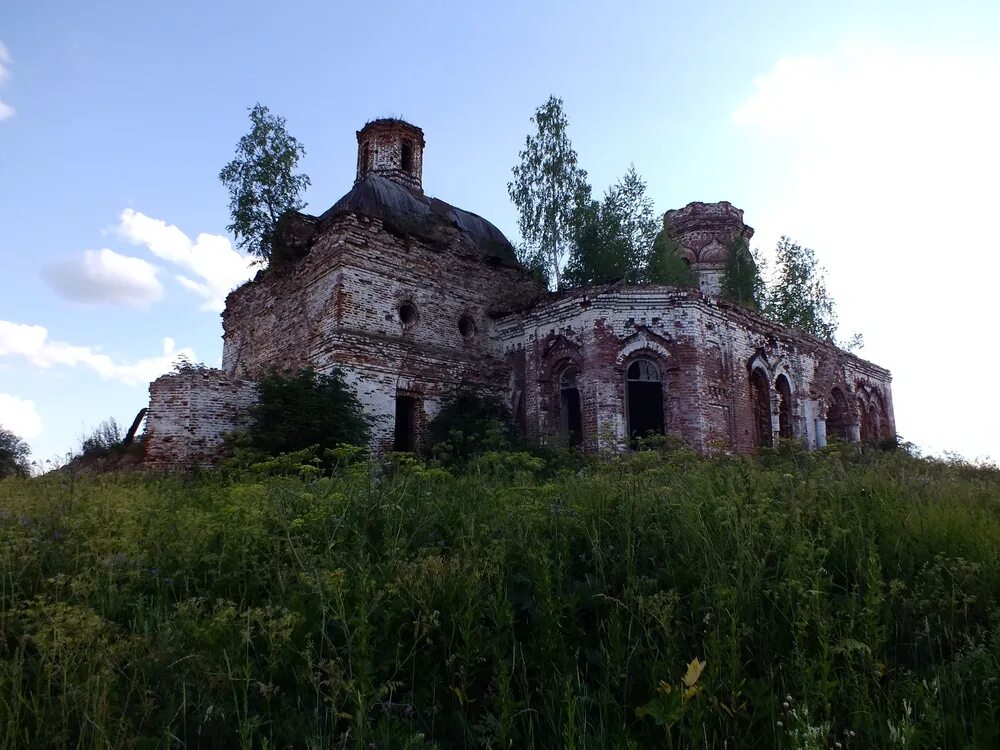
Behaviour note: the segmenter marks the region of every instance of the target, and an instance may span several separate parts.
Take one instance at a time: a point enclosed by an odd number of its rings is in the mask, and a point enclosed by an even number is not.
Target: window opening
[[[846,396],[839,388],[834,388],[831,392],[831,402],[827,410],[826,421],[826,431],[828,438],[837,438],[846,442],[848,438],[848,406]]]
[[[573,447],[581,445],[583,441],[581,401],[577,381],[579,370],[576,366],[568,366],[561,374],[559,381],[560,432],[566,438],[568,446]]]
[[[409,141],[403,141],[401,148],[401,158],[402,170],[411,174],[413,170],[412,145]]]
[[[640,359],[631,363],[626,372],[626,397],[628,434],[631,441],[652,434],[664,435],[663,386],[659,369],[653,361]]]
[[[397,395],[395,409],[394,450],[398,452],[411,452],[415,449],[416,441],[416,416],[417,400],[414,396]]]
[[[398,308],[398,316],[404,327],[408,328],[415,324],[417,320],[417,311],[415,306],[410,302],[402,302]]]
[[[370,171],[371,167],[370,148],[369,143],[365,142],[362,146],[361,157],[361,168],[363,173]]]
[[[471,316],[467,315],[464,315],[460,317],[458,324],[459,330],[464,339],[471,339],[476,335],[477,331],[475,322]]]
[[[786,376],[782,374],[778,376],[775,382],[775,386],[779,399],[779,437],[782,439],[789,439],[793,437],[791,391],[789,382]]]
[[[767,379],[761,369],[754,369],[750,379],[755,430],[755,444],[759,447],[771,447],[773,443],[773,434],[771,418],[771,412],[770,391]]]

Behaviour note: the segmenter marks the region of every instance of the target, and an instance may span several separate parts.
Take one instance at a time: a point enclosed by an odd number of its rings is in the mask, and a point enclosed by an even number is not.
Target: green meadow
[[[702,457],[680,447],[595,459],[565,454],[491,453],[454,473],[398,455],[372,462],[348,455],[328,473],[290,459],[202,474],[81,476],[67,472],[0,482],[0,749],[19,748],[703,748],[997,748],[1000,737],[1000,475],[995,468],[923,459],[905,452],[837,446],[811,453],[788,447],[753,458]]]

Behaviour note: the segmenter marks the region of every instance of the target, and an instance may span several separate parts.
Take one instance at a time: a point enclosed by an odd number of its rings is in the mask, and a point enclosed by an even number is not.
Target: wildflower
[[[786,699],[786,701],[782,703],[782,709],[786,711],[790,709],[790,704]]]
[[[779,721],[776,722],[776,725],[778,729],[782,729],[784,726],[783,722],[779,720]]]
[[[59,530],[55,530],[53,534],[53,539],[56,541],[61,541],[62,539],[62,534]]]
[[[165,577],[162,581],[163,584],[168,586],[172,586],[174,582],[172,578],[170,577]]]
[[[21,518],[21,525],[24,527],[28,527],[31,525],[32,521],[29,515],[25,514]]]
[[[150,575],[154,577],[158,576],[159,571],[157,567],[153,566],[155,567],[150,568]]]

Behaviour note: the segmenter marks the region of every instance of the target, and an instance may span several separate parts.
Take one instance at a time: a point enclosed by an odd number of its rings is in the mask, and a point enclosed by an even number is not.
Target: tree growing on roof
[[[645,183],[632,165],[624,176],[606,192],[603,200],[589,200],[576,207],[572,218],[570,236],[570,255],[564,274],[565,281],[572,286],[605,283],[620,279],[630,283],[645,282],[649,255],[657,232],[658,223],[655,216],[652,201],[646,193]]]
[[[590,188],[586,180],[588,173],[577,166],[577,155],[567,134],[568,122],[561,99],[551,95],[547,102],[538,108],[531,118],[536,127],[535,133],[527,136],[524,149],[520,153],[520,163],[512,168],[513,180],[508,183],[508,192],[519,213],[519,228],[523,243],[519,249],[519,260],[530,268],[543,268],[558,288],[561,280],[561,271],[568,251],[574,212],[577,207],[590,201]]]
[[[250,109],[251,130],[238,141],[235,158],[220,171],[219,178],[229,191],[232,223],[226,228],[236,236],[237,246],[265,261],[270,259],[272,238],[278,219],[289,210],[301,210],[306,204],[300,196],[311,183],[308,175],[295,173],[299,160],[305,153],[304,147],[286,131],[284,118],[271,114],[267,107],[258,103]]]
[[[764,311],[766,316],[784,325],[802,330],[834,343],[838,324],[834,303],[825,286],[825,269],[820,266],[812,249],[800,245],[783,235],[776,246],[775,273],[766,296]]]

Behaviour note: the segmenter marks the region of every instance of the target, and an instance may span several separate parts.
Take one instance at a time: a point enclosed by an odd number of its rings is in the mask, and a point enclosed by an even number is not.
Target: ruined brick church
[[[210,464],[217,457],[223,433],[234,428],[255,397],[255,379],[271,371],[294,371],[309,365],[321,373],[340,367],[372,420],[374,449],[415,450],[425,446],[425,426],[456,387],[470,387],[502,395],[529,440],[558,442],[590,450],[624,449],[636,435],[659,433],[678,437],[700,450],[727,449],[745,453],[790,437],[817,448],[833,437],[852,442],[895,434],[889,372],[815,337],[776,324],[747,309],[719,299],[727,243],[737,236],[749,240],[754,232],[730,203],[693,203],[665,214],[663,221],[698,279],[699,289],[617,283],[551,293],[520,266],[508,238],[483,218],[423,194],[422,173],[425,139],[421,129],[398,119],[379,119],[358,131],[357,177],[351,190],[322,215],[287,214],[278,225],[270,267],[230,294],[223,315],[224,345],[221,369],[193,369],[160,377],[150,385],[147,465],[166,467]]]

